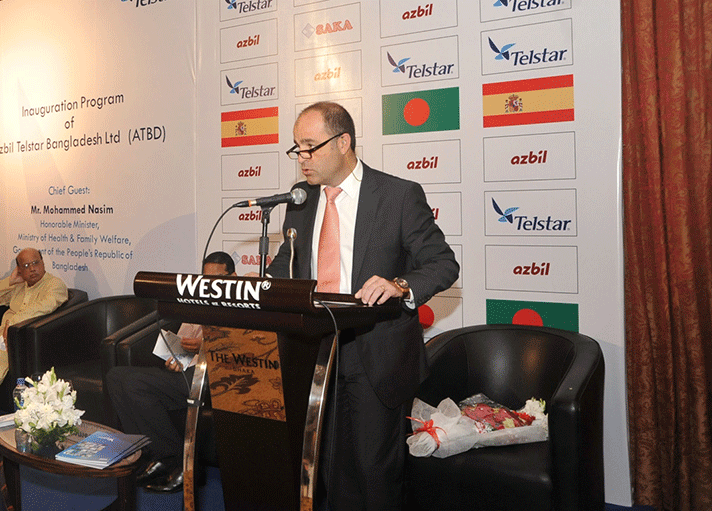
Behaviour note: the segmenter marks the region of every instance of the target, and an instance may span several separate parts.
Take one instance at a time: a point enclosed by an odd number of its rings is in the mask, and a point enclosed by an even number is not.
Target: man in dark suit
[[[391,297],[403,298],[403,308],[399,318],[379,322],[373,327],[342,332],[336,392],[337,406],[336,417],[329,417],[321,465],[326,480],[328,504],[332,510],[385,510],[402,508],[403,468],[406,451],[406,416],[416,389],[427,373],[422,328],[418,321],[417,307],[426,302],[435,294],[450,287],[458,277],[459,267],[433,215],[420,185],[375,170],[362,163],[355,154],[355,130],[352,118],[344,108],[335,103],[321,102],[307,107],[298,117],[293,130],[295,146],[287,153],[299,162],[306,181],[296,184],[307,191],[307,200],[301,205],[288,207],[283,228],[285,233],[292,227],[299,233],[295,246],[294,273],[295,278],[318,278],[318,291],[352,293],[366,305],[382,304]],[[333,201],[338,213],[338,268],[335,284],[324,284],[319,266],[330,243],[319,241],[323,224],[331,224],[323,215],[328,208],[326,196],[331,188],[339,188]],[[289,244],[284,243],[267,270],[274,277],[289,277]]]

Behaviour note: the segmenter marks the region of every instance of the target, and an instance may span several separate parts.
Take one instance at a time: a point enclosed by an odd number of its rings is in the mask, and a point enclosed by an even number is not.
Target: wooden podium
[[[367,328],[377,321],[397,317],[400,313],[400,301],[393,299],[380,306],[366,307],[350,295],[315,293],[316,281],[146,272],[139,272],[134,279],[134,291],[137,296],[157,299],[159,315],[163,318],[204,325],[205,338],[195,373],[189,403],[184,460],[184,509],[193,509],[194,503],[192,472],[194,451],[194,435],[205,375],[209,375],[216,438],[225,506],[226,510],[312,511],[314,504],[320,441],[328,383],[340,331],[351,328]]]

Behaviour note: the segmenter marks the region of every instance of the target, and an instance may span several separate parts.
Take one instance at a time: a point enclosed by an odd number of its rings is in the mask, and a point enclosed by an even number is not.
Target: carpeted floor
[[[101,510],[108,506],[116,497],[116,485],[114,480],[70,478],[65,476],[57,476],[21,467],[22,487],[22,508],[26,511],[84,511]],[[198,489],[196,507],[205,511],[224,511],[224,506],[219,472],[216,468],[208,467],[206,485]],[[156,495],[140,489],[137,496],[137,511],[179,511],[183,509],[181,492],[168,495]],[[607,503],[605,511],[656,511],[651,506],[638,506],[630,508]],[[5,507],[0,502],[0,510],[5,511]]]

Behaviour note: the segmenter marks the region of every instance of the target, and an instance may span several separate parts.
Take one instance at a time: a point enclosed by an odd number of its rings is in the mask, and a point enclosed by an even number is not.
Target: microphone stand
[[[266,262],[269,250],[269,246],[268,227],[270,219],[270,214],[274,206],[263,207],[262,206],[262,211],[261,224],[262,222],[262,233],[259,242],[260,269],[259,274],[261,278],[265,278],[266,268]]]

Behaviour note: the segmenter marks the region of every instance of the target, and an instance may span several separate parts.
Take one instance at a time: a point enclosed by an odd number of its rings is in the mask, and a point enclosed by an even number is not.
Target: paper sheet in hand
[[[181,344],[181,338],[173,332],[161,329],[161,333],[159,333],[153,352],[157,356],[165,360],[167,360],[172,357],[173,358],[182,364],[183,371],[188,368],[194,356],[195,355],[184,350]]]

